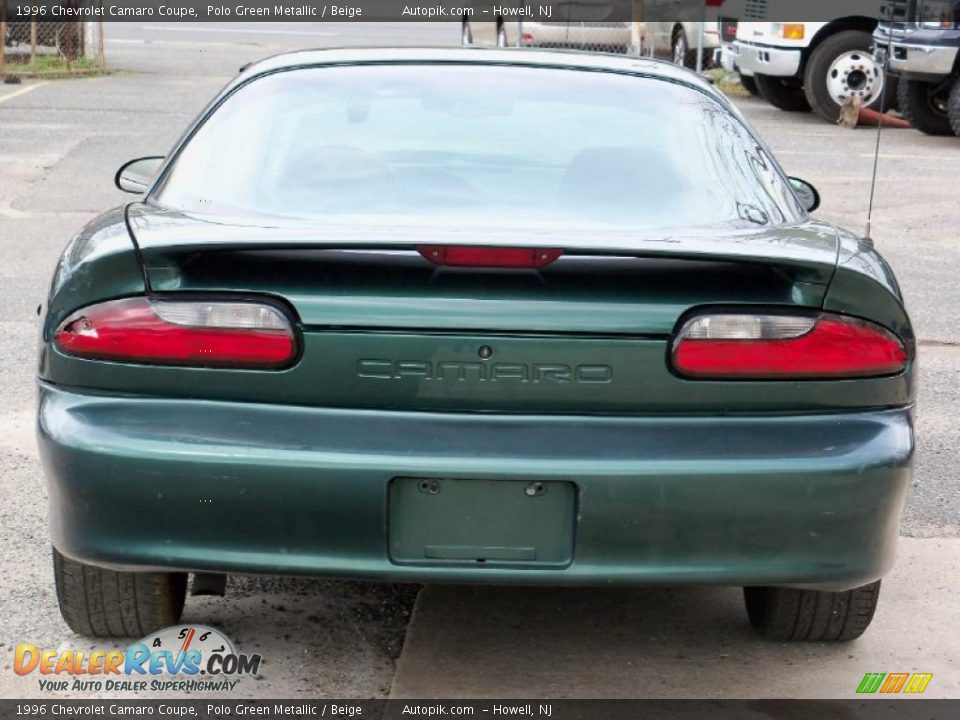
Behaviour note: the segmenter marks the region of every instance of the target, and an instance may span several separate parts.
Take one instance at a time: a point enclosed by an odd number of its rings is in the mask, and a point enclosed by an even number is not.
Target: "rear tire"
[[[809,111],[810,107],[801,84],[793,78],[785,78],[757,74],[753,76],[760,96],[772,105],[780,110],[794,112]]]
[[[888,90],[892,89],[893,78],[884,75],[883,68],[878,65],[871,55],[872,34],[858,30],[845,30],[829,37],[818,46],[807,63],[804,75],[804,93],[811,108],[826,121],[836,123],[840,116],[842,103],[855,95],[871,98],[865,106],[883,113],[894,105],[894,96],[883,92],[884,83],[891,81]]]
[[[184,606],[187,584],[187,573],[133,572],[113,571],[75,561],[63,556],[54,547],[53,559],[57,596],[62,616],[72,630],[81,635],[96,637],[141,637],[156,630],[176,624],[179,620]]]
[[[901,78],[898,87],[899,108],[904,117],[917,129],[929,135],[948,135],[952,133],[951,123],[947,113],[950,100],[941,83],[928,83]]]
[[[695,67],[695,51],[690,50],[685,31],[682,27],[678,27],[673,34],[671,46],[672,62],[682,67],[691,68]]]
[[[759,92],[757,85],[753,76],[746,76],[741,74],[739,77],[742,87],[752,96],[757,96]]]
[[[954,133],[960,138],[960,79],[955,80],[949,96],[948,107],[948,118]]]
[[[880,586],[879,581],[844,592],[832,592],[774,587],[744,587],[744,596],[748,616],[753,627],[768,639],[783,641],[842,642],[859,638],[871,623],[878,601]]]

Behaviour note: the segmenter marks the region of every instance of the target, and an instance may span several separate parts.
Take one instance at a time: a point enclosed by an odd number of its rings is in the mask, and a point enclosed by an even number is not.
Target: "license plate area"
[[[389,553],[392,561],[401,564],[453,565],[481,567],[516,566],[555,568],[569,565],[572,560],[576,511],[576,488],[573,483],[556,481],[541,482],[431,478],[395,478],[390,482],[388,500]]]

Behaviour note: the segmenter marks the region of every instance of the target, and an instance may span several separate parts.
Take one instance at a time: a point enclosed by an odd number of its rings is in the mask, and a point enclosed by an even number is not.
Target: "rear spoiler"
[[[799,281],[828,285],[837,265],[839,242],[835,230],[830,226],[814,221],[792,226],[681,235],[627,233],[600,228],[590,228],[579,231],[529,228],[492,227],[456,229],[425,226],[378,227],[355,224],[341,220],[337,225],[264,227],[215,223],[143,205],[130,211],[130,230],[146,270],[169,266],[172,259],[193,253],[256,250],[348,250],[413,251],[423,245],[446,245],[492,247],[560,248],[567,255],[679,259],[697,261],[761,264],[789,271]]]

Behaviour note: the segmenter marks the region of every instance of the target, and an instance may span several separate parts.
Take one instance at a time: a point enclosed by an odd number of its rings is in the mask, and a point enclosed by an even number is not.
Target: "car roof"
[[[449,47],[428,48],[337,48],[294,51],[273,56],[246,66],[228,88],[257,76],[283,70],[322,65],[355,64],[376,64],[457,63],[495,66],[499,65],[573,69],[642,75],[681,83],[699,89],[719,98],[724,96],[714,89],[712,84],[696,73],[671,63],[635,56],[596,53],[572,50],[545,50],[526,48]]]

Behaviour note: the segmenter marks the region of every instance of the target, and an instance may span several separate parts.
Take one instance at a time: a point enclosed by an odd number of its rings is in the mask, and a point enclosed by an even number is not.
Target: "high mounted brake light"
[[[151,300],[144,296],[105,302],[84,308],[74,313],[61,324],[55,335],[56,344],[64,353],[85,358],[140,363],[208,367],[263,368],[273,369],[288,366],[296,355],[296,340],[292,326],[284,313],[271,304],[251,301],[193,300]]]
[[[549,248],[493,247],[429,245],[417,246],[417,251],[429,261],[442,266],[489,268],[542,268],[558,259],[563,253],[562,249]]]
[[[812,316],[765,314],[718,313],[695,317],[684,324],[674,341],[672,363],[678,373],[691,379],[815,379],[862,378],[897,374],[905,369],[908,357],[904,343],[890,331],[868,321],[831,314]]]

